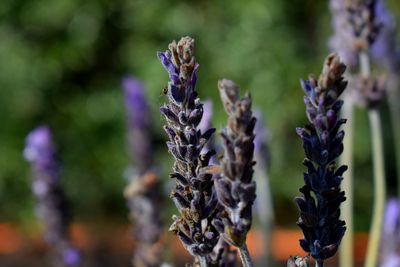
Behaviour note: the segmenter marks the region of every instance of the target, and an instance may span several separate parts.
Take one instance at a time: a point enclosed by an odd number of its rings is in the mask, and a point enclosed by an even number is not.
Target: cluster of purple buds
[[[201,152],[216,130],[211,128],[203,132],[198,127],[203,115],[203,105],[197,97],[196,86],[198,64],[193,56],[194,40],[189,37],[183,37],[178,43],[172,42],[166,52],[159,52],[158,56],[161,62],[168,72],[170,80],[165,92],[169,102],[160,108],[161,113],[165,116],[167,124],[164,128],[169,138],[167,144],[169,151],[174,156],[175,162],[171,176],[176,182],[175,187],[170,195],[181,215],[173,217],[174,222],[169,229],[178,235],[184,246],[192,255],[204,261],[205,256],[212,252],[219,239],[218,233],[211,222],[218,203],[213,186],[212,174],[206,172],[211,157],[216,153],[212,150]]]
[[[399,249],[400,245],[400,201],[397,199],[390,199],[387,203],[384,218],[384,223],[382,228],[381,249],[380,247],[381,257],[381,267],[391,267],[400,266],[400,253]]]
[[[47,126],[40,126],[29,133],[26,139],[26,145],[24,151],[24,156],[26,160],[30,162],[32,171],[32,191],[37,200],[37,214],[43,223],[45,228],[44,237],[47,243],[53,248],[55,265],[65,267],[78,266],[81,261],[79,253],[72,245],[69,239],[68,231],[69,225],[69,218],[67,210],[67,205],[64,193],[59,177],[59,164],[56,158],[56,154],[50,130]]]
[[[305,185],[299,190],[303,195],[295,199],[300,211],[300,217],[297,223],[302,230],[305,238],[299,241],[304,251],[308,252],[316,261],[321,263],[326,259],[333,256],[337,250],[345,231],[345,222],[340,220],[340,204],[345,201],[345,194],[340,188],[343,173],[347,170],[346,166],[337,167],[335,161],[343,150],[343,143],[344,131],[339,128],[347,121],[339,117],[340,109],[344,102],[338,99],[345,89],[347,84],[343,77],[346,67],[335,53],[327,57],[321,74],[318,80],[314,76],[310,75],[309,79],[300,82],[305,93],[304,101],[307,115],[310,124],[303,128],[297,128],[296,131],[302,140],[306,158],[303,163],[308,169],[304,176]]]
[[[246,237],[252,223],[252,206],[256,197],[255,193],[256,189],[255,183],[252,178],[254,161],[253,162],[254,144],[254,129],[256,120],[251,111],[251,97],[247,94],[240,99],[240,89],[235,83],[229,80],[221,80],[218,84],[221,97],[225,110],[228,115],[228,120],[227,127],[222,130],[222,135],[224,150],[224,155],[221,161],[221,175],[216,181],[216,187],[219,203],[223,206],[224,210],[220,217],[216,218],[213,223],[228,244],[241,248],[245,245]]]
[[[134,224],[134,236],[137,243],[132,261],[133,266],[142,267],[153,267],[160,266],[162,261],[162,252],[160,240],[162,233],[162,224],[160,214],[162,198],[159,193],[161,185],[159,177],[155,172],[151,170],[152,164],[151,129],[150,110],[144,94],[144,85],[139,81],[132,77],[125,77],[122,82],[125,95],[125,104],[127,112],[129,151],[134,161],[135,170],[129,174],[130,181],[126,188],[124,193],[130,213],[131,220]]]

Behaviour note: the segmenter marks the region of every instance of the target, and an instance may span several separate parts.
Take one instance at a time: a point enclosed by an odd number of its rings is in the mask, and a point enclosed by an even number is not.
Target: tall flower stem
[[[343,188],[347,195],[346,200],[342,205],[342,216],[346,223],[346,228],[347,233],[343,238],[340,249],[339,258],[339,266],[353,267],[353,238],[354,234],[353,217],[353,142],[354,138],[353,134],[354,122],[354,106],[352,101],[350,95],[347,94],[342,109],[342,116],[348,119],[344,127],[346,134],[343,141],[344,149],[343,155],[340,159],[340,165],[346,164],[348,167],[347,171],[344,175],[343,183]]]
[[[380,239],[380,232],[382,224],[382,218],[384,210],[385,196],[385,181],[384,158],[383,145],[382,128],[379,111],[376,109],[370,109],[368,113],[369,117],[371,132],[372,145],[374,185],[374,197],[373,215],[369,238],[365,267],[372,267],[376,266],[378,255],[378,251]],[[361,75],[367,77],[371,75],[371,69],[369,57],[365,51],[359,54],[360,62],[360,69]]]
[[[384,162],[383,141],[381,123],[379,111],[376,109],[372,109],[368,112],[371,130],[373,162],[374,174],[374,192],[375,198],[374,203],[372,224],[370,232],[370,236],[368,244],[367,255],[365,267],[372,267],[376,266],[378,256],[378,252],[380,240],[380,233],[384,209],[385,197],[385,177]]]
[[[240,256],[243,266],[244,267],[252,267],[254,266],[251,259],[249,251],[246,244],[244,244],[240,249],[239,247],[239,252]]]

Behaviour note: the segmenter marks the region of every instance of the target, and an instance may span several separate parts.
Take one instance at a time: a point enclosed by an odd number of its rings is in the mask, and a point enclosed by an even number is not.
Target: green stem
[[[348,170],[344,174],[342,185],[346,195],[346,200],[341,206],[342,217],[346,223],[346,233],[343,238],[341,243],[339,257],[339,266],[346,267],[353,267],[353,238],[354,234],[353,217],[353,153],[353,143],[354,137],[353,133],[354,125],[353,102],[350,95],[345,95],[344,104],[342,108],[342,117],[348,120],[344,126],[345,135],[343,143],[344,147],[344,151],[340,160],[340,165],[348,165]]]
[[[240,249],[239,247],[239,252],[243,267],[252,267],[254,266],[251,259],[250,254],[249,252],[246,244],[244,244]]]
[[[377,263],[379,245],[380,241],[380,233],[382,224],[385,200],[385,178],[384,159],[383,142],[381,122],[379,111],[375,109],[371,109],[368,114],[370,122],[371,134],[373,148],[372,153],[373,157],[374,189],[374,196],[375,194],[374,202],[372,223],[370,233],[367,252],[367,256],[365,264],[365,267],[375,267]]]
[[[272,197],[269,181],[268,172],[265,162],[262,162],[261,157],[256,157],[257,164],[254,170],[254,175],[257,186],[256,188],[258,207],[257,213],[259,222],[261,226],[262,231],[265,242],[265,249],[264,254],[261,260],[264,264],[268,263],[270,250],[272,225],[274,220]]]
[[[200,267],[208,267],[208,264],[205,256],[199,256],[199,259]]]

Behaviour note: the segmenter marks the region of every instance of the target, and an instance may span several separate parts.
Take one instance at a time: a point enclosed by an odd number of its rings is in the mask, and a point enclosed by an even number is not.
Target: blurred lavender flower
[[[161,257],[162,252],[161,247],[160,240],[162,232],[162,223],[160,218],[162,198],[160,194],[160,180],[157,174],[150,169],[152,164],[151,129],[151,125],[150,110],[144,94],[144,85],[139,81],[132,77],[125,77],[122,82],[123,87],[125,94],[125,103],[127,115],[128,133],[128,137],[130,148],[129,152],[134,160],[136,172],[129,173],[129,183],[126,187],[124,193],[130,212],[130,217],[134,225],[134,237],[137,243],[132,261],[133,266],[142,267],[153,267],[160,266],[162,262]]]
[[[78,266],[81,261],[79,253],[72,245],[68,237],[69,218],[65,196],[59,177],[59,164],[56,158],[56,154],[50,130],[47,126],[40,126],[29,133],[26,139],[26,145],[23,153],[26,160],[30,162],[33,176],[32,183],[32,191],[37,200],[37,215],[43,221],[45,229],[44,237],[46,241],[53,249],[55,266],[65,267]]]
[[[386,6],[385,0],[380,0],[376,2],[375,10],[376,18],[382,26],[380,30],[379,34],[375,42],[371,48],[371,54],[374,59],[381,63],[384,67],[392,72],[398,70],[400,67],[400,56],[397,45],[396,38],[396,24],[394,16],[390,13]]]
[[[257,186],[256,191],[257,197],[255,201],[255,209],[258,216],[259,222],[262,227],[263,235],[266,241],[267,248],[265,250],[263,260],[264,262],[268,262],[270,240],[271,238],[271,232],[274,220],[274,215],[272,195],[270,185],[269,173],[270,161],[270,156],[269,145],[271,138],[271,134],[267,128],[263,124],[263,117],[261,111],[257,110],[253,113],[257,121],[255,127],[254,152],[254,156],[256,163],[254,167],[254,175]]]
[[[159,52],[158,57],[166,69],[170,78],[166,92],[168,103],[160,108],[161,113],[166,117],[167,124],[164,128],[169,138],[167,144],[169,151],[175,158],[174,171],[170,176],[176,180],[176,184],[171,196],[181,215],[173,217],[174,222],[169,229],[177,234],[185,247],[192,255],[197,257],[203,267],[207,264],[206,255],[212,252],[219,238],[218,234],[211,222],[218,203],[213,188],[212,174],[208,174],[206,170],[209,165],[210,158],[216,153],[212,150],[205,153],[201,152],[216,130],[211,128],[203,132],[198,127],[203,115],[203,106],[197,97],[196,86],[198,64],[193,56],[194,40],[189,37],[184,37],[177,43],[173,41],[166,52]]]
[[[332,15],[332,24],[334,31],[334,33],[329,43],[329,47],[337,52],[345,64],[352,68],[356,66],[358,62],[358,53],[369,50],[374,44],[377,38],[383,23],[387,20],[382,8],[382,0],[330,0],[330,7]]]
[[[160,181],[158,175],[149,169],[145,174],[139,175],[132,175],[130,183],[126,187],[124,192],[130,212],[130,217],[134,225],[134,232],[133,236],[137,244],[135,248],[134,255],[132,261],[133,266],[138,267],[153,267],[160,266],[162,262],[162,245],[160,241],[162,233],[162,222],[160,217],[162,205],[162,197],[160,194]]]
[[[144,94],[145,89],[143,84],[138,80],[132,77],[127,76],[122,79],[122,85],[124,90],[128,129],[128,140],[130,148],[130,153],[140,174],[142,174],[150,168],[152,163],[151,144],[151,127],[150,110]]]
[[[332,27],[334,31],[333,36],[330,38],[328,46],[333,50],[337,52],[342,60],[348,67],[352,68],[356,66],[358,62],[358,55],[354,48],[352,43],[353,37],[353,32],[351,26],[348,22],[348,16],[346,4],[346,0],[330,0],[330,8],[332,16]]]
[[[346,229],[344,221],[339,220],[340,212],[340,204],[345,201],[344,193],[340,188],[343,174],[347,168],[346,166],[336,167],[336,159],[343,151],[343,143],[344,131],[339,129],[346,119],[340,119],[339,114],[343,101],[338,99],[345,89],[347,84],[342,78],[346,67],[335,53],[327,57],[319,80],[310,75],[309,79],[300,83],[306,95],[304,99],[307,116],[311,124],[303,128],[296,128],[298,134],[302,139],[306,157],[304,163],[308,170],[304,175],[305,184],[300,190],[302,196],[295,199],[300,211],[300,217],[297,223],[304,233],[304,239],[300,240],[301,247],[307,252],[322,266],[324,260],[333,256],[336,252]]]
[[[257,120],[254,131],[255,131],[254,148],[254,157],[256,161],[256,164],[254,168],[257,187],[257,197],[255,205],[261,222],[263,226],[269,225],[270,228],[274,217],[273,212],[272,198],[270,188],[268,173],[270,162],[270,154],[269,145],[271,138],[271,134],[267,128],[263,124],[263,117],[261,111],[257,110],[254,112],[254,116]]]
[[[386,77],[382,75],[378,77],[372,76],[354,75],[348,78],[351,80],[352,89],[351,93],[354,101],[360,106],[364,108],[371,109],[378,107],[386,95],[385,88],[386,90]]]
[[[256,120],[251,111],[251,99],[249,94],[240,99],[239,92],[239,87],[233,82],[229,80],[220,80],[218,86],[223,104],[228,116],[228,122],[227,127],[223,129],[221,134],[223,139],[225,155],[221,160],[221,169],[222,175],[215,181],[218,198],[220,203],[224,208],[225,212],[224,216],[216,218],[213,223],[220,233],[223,238],[231,245],[238,247],[243,260],[244,252],[248,253],[246,245],[246,237],[252,222],[252,206],[256,197],[256,188],[255,183],[252,178],[254,161],[253,162],[254,142],[254,129]]]
[[[381,267],[393,267],[400,266],[400,253],[399,249],[400,245],[400,201],[397,199],[391,198],[393,199],[388,200],[384,217],[384,223],[382,229],[382,233],[380,253],[381,259]]]
[[[363,51],[367,51],[370,47],[375,41],[381,28],[382,24],[377,18],[376,14],[378,2],[382,0],[345,0],[345,4],[347,13],[347,18],[352,30],[353,35],[352,38],[352,44],[353,48],[358,52]]]

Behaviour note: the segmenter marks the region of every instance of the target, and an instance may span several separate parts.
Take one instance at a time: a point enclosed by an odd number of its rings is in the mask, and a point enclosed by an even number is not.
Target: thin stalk
[[[383,217],[385,200],[385,177],[384,160],[383,141],[381,123],[379,111],[375,109],[371,109],[368,114],[370,122],[372,143],[373,147],[372,153],[373,157],[374,189],[374,195],[375,195],[373,211],[373,216],[369,239],[365,267],[375,267],[377,262],[380,239],[380,235]]]
[[[244,244],[240,249],[239,247],[239,252],[243,267],[254,267],[253,263],[251,259],[250,254],[249,252],[246,244]]]
[[[323,267],[324,266],[324,262],[322,261],[316,261],[316,267]]]
[[[270,250],[271,242],[271,234],[274,218],[272,198],[272,195],[270,187],[268,171],[265,163],[260,160],[256,158],[257,164],[254,170],[256,174],[254,174],[257,186],[256,189],[258,205],[257,212],[259,221],[262,229],[263,235],[265,242],[265,249],[264,254],[261,260],[264,264],[268,263],[269,259]]]
[[[200,267],[208,267],[208,265],[207,260],[205,256],[201,256],[201,258],[199,255],[199,259]]]
[[[342,217],[346,223],[346,233],[343,238],[341,243],[339,257],[339,266],[346,267],[353,267],[353,240],[354,236],[353,215],[353,203],[354,199],[353,194],[353,146],[354,135],[353,133],[354,125],[353,102],[350,96],[346,95],[343,107],[342,108],[342,117],[348,119],[344,127],[345,135],[343,142],[344,148],[343,154],[340,160],[340,165],[348,165],[348,170],[344,174],[344,178],[342,184],[344,190],[346,194],[346,201],[342,205]]]

